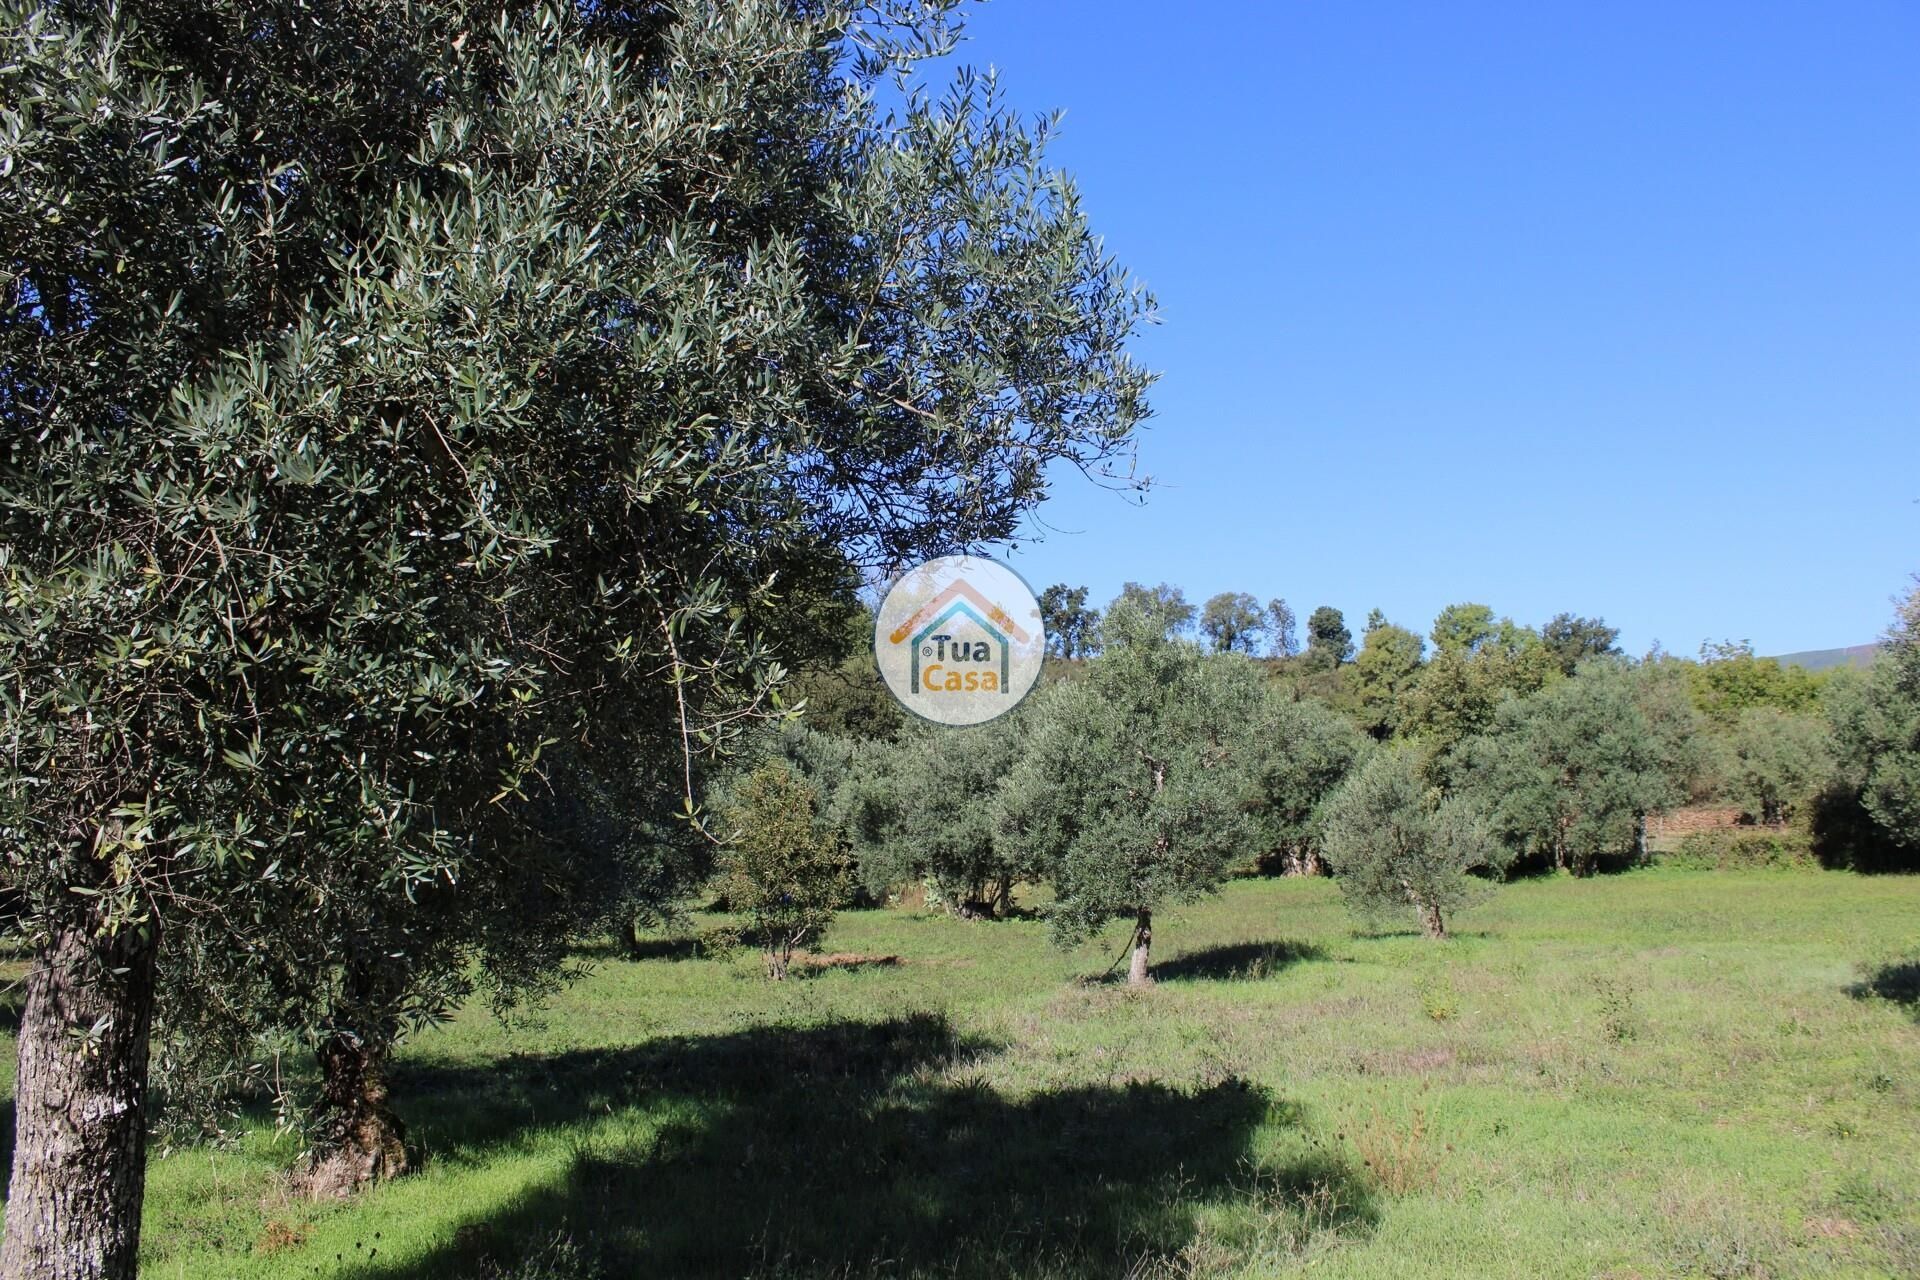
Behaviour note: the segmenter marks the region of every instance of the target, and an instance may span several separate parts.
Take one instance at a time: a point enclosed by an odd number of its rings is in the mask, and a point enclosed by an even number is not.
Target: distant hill
[[[1880,646],[1876,644],[1862,644],[1848,647],[1797,652],[1778,656],[1778,661],[1783,665],[1799,665],[1810,671],[1818,671],[1845,665],[1864,667],[1870,665],[1878,653]]]

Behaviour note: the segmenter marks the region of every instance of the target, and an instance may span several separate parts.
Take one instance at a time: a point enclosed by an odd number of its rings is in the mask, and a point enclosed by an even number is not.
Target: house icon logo
[[[1046,643],[1037,600],[1019,575],[997,562],[973,555],[936,558],[909,571],[893,584],[875,618],[875,655],[880,674],[894,696],[914,714],[941,724],[970,725],[992,720],[1018,704],[1038,678]]]

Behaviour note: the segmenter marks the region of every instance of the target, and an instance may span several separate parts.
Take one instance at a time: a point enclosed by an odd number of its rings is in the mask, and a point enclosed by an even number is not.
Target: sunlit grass
[[[904,960],[767,984],[753,959],[596,959],[593,975],[558,998],[535,1025],[503,1027],[475,1008],[409,1047],[398,1079],[399,1105],[426,1157],[420,1173],[343,1205],[288,1200],[277,1178],[298,1144],[263,1127],[232,1148],[180,1150],[152,1163],[145,1274],[158,1277],[648,1276],[774,1274],[1508,1276],[1908,1276],[1920,1270],[1920,1033],[1902,963],[1920,943],[1920,880],[1827,873],[1646,871],[1595,880],[1542,879],[1505,886],[1448,941],[1356,934],[1327,881],[1247,881],[1158,923],[1160,983],[1144,994],[1098,980],[1123,939],[1061,955],[1038,922],[969,923],[891,910],[847,914],[829,948]]]

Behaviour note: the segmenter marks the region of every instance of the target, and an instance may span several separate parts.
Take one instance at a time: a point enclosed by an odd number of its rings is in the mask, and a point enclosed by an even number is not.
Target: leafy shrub
[[[1665,865],[1694,869],[1723,870],[1761,868],[1812,868],[1818,865],[1809,834],[1802,828],[1763,829],[1734,827],[1691,832],[1681,839],[1674,851],[1658,857]]]
[[[724,892],[731,909],[743,916],[740,937],[761,949],[769,978],[785,979],[794,949],[816,942],[832,922],[837,904],[845,898],[851,877],[849,867],[836,839],[816,827],[817,792],[783,763],[771,763],[751,773],[734,793],[728,811],[728,852],[724,860]]]

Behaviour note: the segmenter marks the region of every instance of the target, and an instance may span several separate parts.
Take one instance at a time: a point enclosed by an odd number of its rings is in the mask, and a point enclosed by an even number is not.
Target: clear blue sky
[[[1914,3],[1612,5],[1165,4],[1134,0],[998,0],[974,12],[963,58],[996,67],[1014,105],[1068,111],[1054,159],[1076,176],[1107,245],[1159,295],[1163,320],[1136,347],[1162,376],[1141,459],[1161,485],[1142,509],[1064,478],[1042,516],[1056,531],[1010,558],[1032,582],[1085,583],[1102,602],[1126,579],[1178,582],[1195,602],[1226,588],[1344,608],[1355,633],[1370,606],[1423,632],[1444,603],[1473,599],[1535,625],[1560,609],[1606,616],[1636,654],[1653,641],[1690,656],[1705,637],[1750,638],[1762,653],[1865,642],[1880,634],[1920,558],[1920,12]]]

